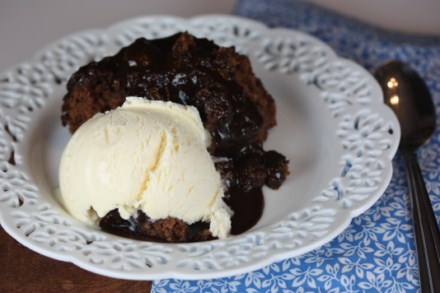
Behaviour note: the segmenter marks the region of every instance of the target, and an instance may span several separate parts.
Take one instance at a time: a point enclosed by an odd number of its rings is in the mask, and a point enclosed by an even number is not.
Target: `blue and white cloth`
[[[416,292],[420,290],[418,271],[405,170],[402,159],[397,155],[394,161],[394,173],[390,186],[376,204],[363,214],[354,219],[349,227],[334,240],[320,248],[298,257],[274,263],[257,271],[220,279],[192,281],[170,279],[153,282],[152,292],[399,292]],[[420,73],[429,86],[437,107],[437,117],[440,113],[440,37],[421,37],[389,32],[334,13],[304,1],[294,0],[239,0],[235,8],[235,14],[260,21],[271,27],[286,27],[306,32],[319,38],[331,46],[338,55],[351,59],[370,70],[391,59],[398,59],[406,62]],[[421,148],[418,153],[420,163],[438,222],[440,218],[440,126],[438,122],[433,139]]]

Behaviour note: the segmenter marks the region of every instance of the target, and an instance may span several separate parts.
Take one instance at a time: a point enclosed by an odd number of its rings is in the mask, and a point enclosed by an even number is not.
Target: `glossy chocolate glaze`
[[[227,68],[220,63],[216,64],[212,62],[211,52],[217,48],[215,44],[205,39],[198,39],[198,45],[191,54],[196,55],[198,64],[195,64],[191,56],[178,56],[179,52],[176,47],[188,45],[179,39],[180,33],[167,38],[153,40],[139,39],[129,46],[121,50],[117,55],[101,60],[100,66],[107,67],[109,71],[115,72],[114,79],[114,86],[125,90],[125,96],[144,96],[148,99],[170,101],[181,104],[195,106],[198,110],[205,125],[212,137],[212,151],[215,156],[234,156],[238,150],[251,141],[255,141],[256,137],[263,126],[263,118],[257,107],[233,77],[232,68]]]

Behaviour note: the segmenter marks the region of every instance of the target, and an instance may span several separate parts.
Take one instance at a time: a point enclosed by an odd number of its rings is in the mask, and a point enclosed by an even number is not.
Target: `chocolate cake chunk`
[[[100,221],[100,225],[102,229],[111,233],[123,235],[130,235],[141,240],[150,240],[155,241],[162,240],[168,242],[176,243],[202,241],[210,240],[214,239],[209,230],[209,224],[201,222],[197,222],[193,224],[189,225],[178,219],[171,217],[164,219],[153,221],[146,215],[142,211],[138,211],[137,215],[130,217],[130,219],[126,220],[121,217],[116,208],[105,215]]]
[[[239,54],[232,48],[220,47],[206,39],[198,39],[187,33],[179,33],[166,38],[151,40],[140,38],[130,45],[120,50],[116,55],[105,58],[98,62],[92,62],[80,68],[69,80],[62,107],[62,124],[69,127],[72,134],[82,124],[97,113],[114,109],[123,104],[127,96],[137,96],[152,100],[170,101],[185,105],[192,105],[198,109],[205,128],[210,133],[212,140],[209,151],[212,156],[221,159],[215,165],[226,185],[226,201],[233,210],[250,215],[235,215],[232,219],[232,232],[236,234],[246,230],[256,223],[261,215],[264,203],[261,189],[264,184],[272,188],[279,188],[288,174],[288,162],[284,156],[275,151],[265,151],[262,146],[267,137],[268,130],[276,124],[274,100],[264,88],[261,82],[254,74],[249,60],[246,56]],[[202,229],[195,234],[188,231],[196,231],[181,221],[171,218],[152,221],[145,215],[136,217],[136,228],[126,229],[127,223],[110,214],[101,220],[101,227],[110,227],[113,232],[119,224],[120,231],[128,231],[135,235],[155,237],[166,241],[179,242],[195,241],[211,239],[207,229]],[[247,219],[246,224],[242,224],[240,219]],[[246,202],[246,208],[240,208]]]
[[[68,92],[64,99],[62,110],[62,125],[68,125],[71,133],[96,113],[110,110],[122,105],[127,96],[139,96],[154,100],[162,100],[195,106],[198,110],[206,128],[213,138],[211,153],[217,156],[233,155],[249,142],[263,141],[267,135],[267,130],[276,124],[274,101],[264,88],[260,80],[254,76],[249,59],[243,55],[237,54],[233,48],[220,47],[206,39],[197,39],[186,33],[180,33],[164,39],[148,40],[141,38],[115,55],[97,62],[93,62],[81,68],[72,76],[67,85]]]

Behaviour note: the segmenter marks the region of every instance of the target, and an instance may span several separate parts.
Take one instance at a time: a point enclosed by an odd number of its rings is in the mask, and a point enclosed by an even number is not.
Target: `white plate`
[[[386,189],[392,174],[391,160],[398,146],[400,131],[396,118],[382,102],[382,92],[370,73],[354,63],[337,57],[329,47],[313,37],[297,31],[281,29],[269,29],[255,21],[229,16],[209,15],[188,19],[183,19],[165,16],[143,17],[119,23],[107,29],[86,31],[66,37],[50,45],[29,61],[18,65],[3,73],[0,78],[0,149],[1,169],[0,218],[2,226],[14,238],[31,249],[49,257],[70,262],[93,272],[117,278],[145,280],[163,278],[197,279],[222,277],[256,269],[275,261],[305,253],[330,241],[348,226],[352,218],[367,210]],[[154,38],[166,36],[184,29],[199,37],[207,37],[224,46],[233,46],[251,58],[254,69],[276,101],[278,125],[270,133],[265,149],[273,148],[285,154],[290,161],[291,174],[279,191],[264,189],[266,205],[262,219],[255,227],[246,233],[223,240],[186,244],[168,244],[131,240],[108,234],[95,227],[84,225],[69,216],[54,199],[53,190],[58,184],[57,174],[59,157],[69,137],[67,130],[60,125],[60,109],[67,79],[79,66],[113,53],[138,37]]]

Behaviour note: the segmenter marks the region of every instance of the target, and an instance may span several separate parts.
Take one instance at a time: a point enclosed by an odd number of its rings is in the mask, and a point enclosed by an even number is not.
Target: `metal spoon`
[[[401,138],[399,150],[403,157],[406,164],[411,203],[417,253],[419,265],[420,283],[422,292],[440,292],[440,234],[432,207],[415,153],[416,149],[431,137],[435,129],[435,107],[430,93],[425,83],[415,71],[407,65],[398,61],[389,61],[376,70],[375,76],[381,86],[384,93],[384,101],[395,113],[400,123],[401,129]]]

